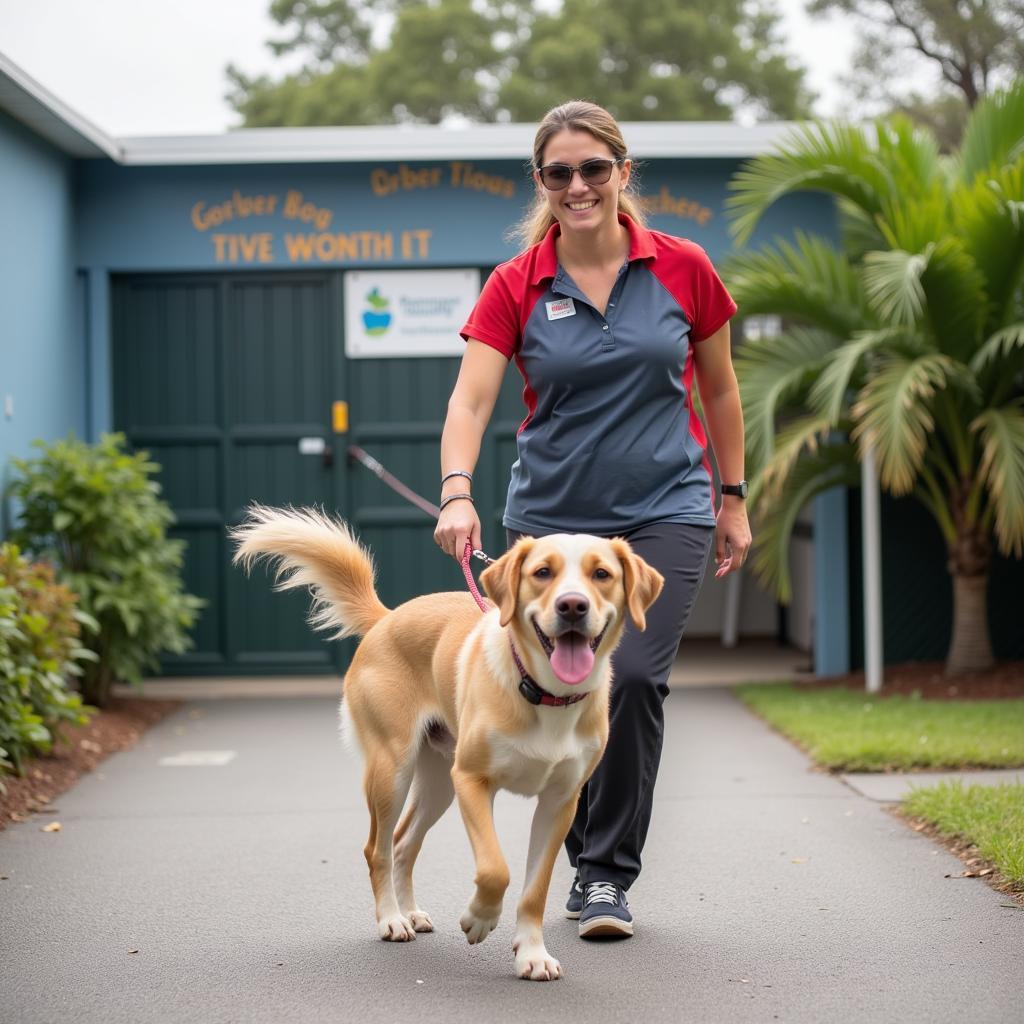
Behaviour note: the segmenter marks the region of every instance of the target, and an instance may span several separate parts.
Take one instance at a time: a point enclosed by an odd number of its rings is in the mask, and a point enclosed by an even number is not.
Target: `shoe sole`
[[[565,912],[565,916],[567,919],[574,920],[578,919],[581,915],[581,910],[576,910],[574,911],[567,908]]]
[[[631,922],[627,922],[615,917],[607,916],[605,917],[595,917],[580,925],[579,932],[580,937],[625,937],[633,935],[633,926]]]

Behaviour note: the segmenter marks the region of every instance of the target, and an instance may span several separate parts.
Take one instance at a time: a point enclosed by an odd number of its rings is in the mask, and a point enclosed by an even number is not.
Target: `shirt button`
[[[610,329],[608,324],[604,324],[602,329],[605,331],[607,331]]]

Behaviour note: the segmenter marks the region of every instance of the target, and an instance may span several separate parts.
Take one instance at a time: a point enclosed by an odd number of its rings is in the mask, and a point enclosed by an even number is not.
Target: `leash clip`
[[[492,564],[495,560],[487,555],[485,552],[479,549],[474,549],[471,553],[472,557],[476,558],[486,564]]]

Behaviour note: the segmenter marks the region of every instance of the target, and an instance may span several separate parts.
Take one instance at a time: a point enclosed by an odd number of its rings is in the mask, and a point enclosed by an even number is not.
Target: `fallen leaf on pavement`
[[[52,822],[45,826],[40,829],[41,831],[50,833],[53,832],[57,832],[61,830],[62,826],[60,822]]]

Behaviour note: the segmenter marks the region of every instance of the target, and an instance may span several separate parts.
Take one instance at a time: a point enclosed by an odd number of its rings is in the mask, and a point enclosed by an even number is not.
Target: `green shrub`
[[[62,723],[85,724],[92,709],[83,705],[81,697],[68,689],[67,678],[83,673],[79,662],[96,657],[80,645],[80,621],[89,619],[76,609],[76,597],[68,588],[55,582],[53,569],[49,565],[29,563],[12,543],[0,545],[0,772],[21,771],[25,757],[50,751]]]
[[[181,652],[192,646],[189,632],[203,601],[183,592],[181,576],[184,542],[165,536],[174,519],[170,507],[159,496],[161,487],[149,477],[160,469],[144,452],[128,453],[124,436],[112,433],[91,446],[70,437],[51,445],[36,441],[43,454],[32,460],[12,460],[17,474],[10,491],[21,506],[18,525],[11,537],[21,546],[57,563],[61,579],[78,595],[80,607],[98,621],[98,632],[87,639],[99,659],[86,667],[81,683],[84,699],[101,707],[108,703],[112,683],[120,680],[140,685],[144,669],[158,667],[160,652]]]

